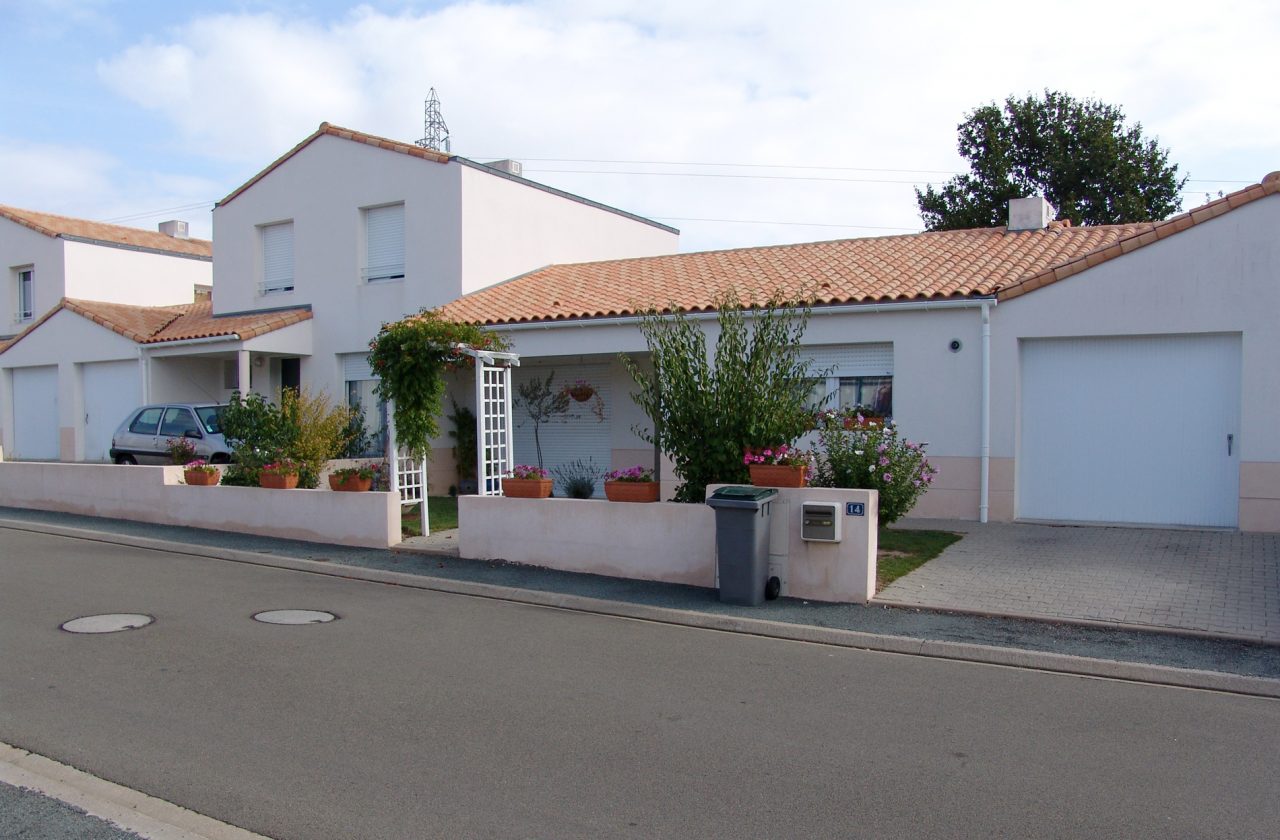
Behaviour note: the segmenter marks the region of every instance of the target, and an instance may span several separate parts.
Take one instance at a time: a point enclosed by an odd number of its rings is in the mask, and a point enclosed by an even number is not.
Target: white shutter
[[[610,470],[612,457],[611,424],[613,412],[613,396],[608,365],[556,365],[553,390],[583,379],[595,389],[596,396],[584,403],[570,401],[568,411],[543,424],[539,433],[545,469],[549,470],[576,460],[589,461],[602,473]],[[513,391],[514,451],[517,464],[538,464],[533,425],[526,410],[518,404],[518,391]],[[520,367],[513,370],[514,388],[533,379],[545,379],[550,369],[546,367]],[[596,494],[603,495],[603,483],[597,481]]]
[[[289,222],[264,226],[262,230],[263,254],[263,281],[261,289],[262,294],[268,294],[292,291],[294,287],[294,266],[293,223]]]
[[[367,254],[365,278],[370,281],[397,279],[403,278],[405,273],[404,204],[366,209],[366,250]]]
[[[378,378],[374,375],[368,362],[367,353],[339,354],[340,361],[344,374],[344,381],[350,382],[357,381],[374,380]]]
[[[869,343],[865,344],[833,345],[818,345],[804,348],[802,352],[812,361],[811,369],[816,372],[831,369],[829,376],[834,378],[862,376],[889,376],[893,374],[893,343]]]

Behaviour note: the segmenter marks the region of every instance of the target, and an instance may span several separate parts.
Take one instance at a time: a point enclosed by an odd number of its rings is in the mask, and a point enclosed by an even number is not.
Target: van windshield
[[[221,414],[224,406],[211,406],[196,408],[195,410],[200,421],[206,432],[210,434],[221,434]]]

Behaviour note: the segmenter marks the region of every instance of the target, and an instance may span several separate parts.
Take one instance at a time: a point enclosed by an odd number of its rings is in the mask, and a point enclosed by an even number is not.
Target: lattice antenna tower
[[[433,86],[429,91],[429,95],[424,104],[424,137],[415,144],[421,147],[450,154],[450,141],[448,128],[441,114],[440,102]]]

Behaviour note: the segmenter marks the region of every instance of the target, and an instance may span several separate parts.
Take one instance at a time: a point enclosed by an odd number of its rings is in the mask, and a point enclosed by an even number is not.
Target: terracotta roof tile
[[[225,337],[232,339],[246,340],[313,318],[310,308],[300,308],[264,313],[250,313],[227,316],[213,316],[211,301],[164,307],[149,307],[65,298],[59,304],[31,325],[6,345],[0,344],[0,354],[30,334],[60,310],[67,309],[140,344],[154,344],[191,339]]]
[[[317,130],[217,203],[217,206],[225,205],[233,200],[271,172],[320,137],[328,135],[400,153],[438,163],[447,163],[450,159],[449,155],[433,150],[423,148],[413,144],[380,137],[322,122]]]
[[[212,258],[212,242],[200,239],[179,239],[160,232],[69,217],[0,205],[0,216],[23,226],[50,237],[70,237],[112,243],[182,255]]]

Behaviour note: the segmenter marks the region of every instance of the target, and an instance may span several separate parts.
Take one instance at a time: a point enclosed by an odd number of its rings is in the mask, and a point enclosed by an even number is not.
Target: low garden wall
[[[505,561],[569,571],[710,587],[716,586],[715,511],[706,505],[667,503],[618,503],[592,499],[525,499],[501,497],[464,496],[459,498],[459,548],[462,558]],[[773,504],[770,552],[770,574],[781,578],[783,595],[820,601],[865,603],[875,591],[878,495],[875,491],[822,488],[781,489]],[[861,515],[843,515],[843,540],[834,544],[802,541],[800,534],[801,503],[805,501],[835,501],[843,513],[848,502],[861,506]]]
[[[278,490],[225,486],[199,487],[182,484],[183,468],[30,462],[4,462],[0,464],[0,506],[46,510],[161,524],[203,528],[357,547],[386,548],[400,541],[400,503],[393,493],[384,492],[340,493],[327,490]]]

